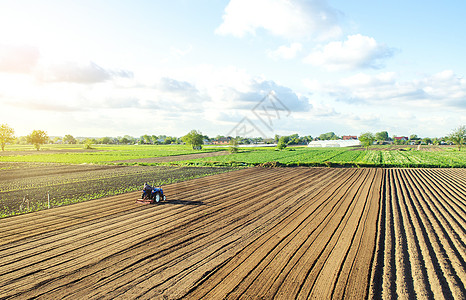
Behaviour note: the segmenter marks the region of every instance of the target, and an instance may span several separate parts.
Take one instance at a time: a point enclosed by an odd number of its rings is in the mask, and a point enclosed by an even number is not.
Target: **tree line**
[[[466,139],[466,126],[464,125],[455,129],[447,136],[440,138],[431,138],[427,137],[423,138],[418,137],[416,134],[413,134],[408,137],[396,138],[394,135],[393,138],[389,138],[388,133],[384,131],[374,134],[370,132],[366,132],[361,134],[358,139],[360,140],[361,144],[367,148],[375,143],[379,144],[383,144],[386,142],[392,142],[396,145],[435,145],[451,143],[457,145],[459,151],[465,143]]]
[[[187,134],[181,137],[177,137],[162,135],[152,135],[146,134],[138,138],[127,135],[120,137],[84,138],[80,139],[68,134],[63,137],[58,137],[50,138],[44,130],[33,130],[29,135],[15,138],[14,129],[6,124],[0,124],[0,144],[3,152],[6,144],[32,144],[38,151],[41,145],[49,143],[62,144],[84,144],[84,147],[90,149],[92,144],[150,144],[154,145],[167,144],[189,144],[195,149],[200,149],[204,143],[225,138],[219,135],[214,138],[209,137],[196,130],[192,130]],[[453,143],[457,145],[460,150],[466,139],[466,126],[464,125],[453,130],[448,136],[440,138],[421,138],[414,134],[405,139],[398,139],[394,136],[390,138],[387,131],[383,131],[375,133],[368,132],[362,133],[358,138],[366,148],[375,143],[382,144],[387,142],[391,142],[398,145],[409,144],[419,145],[420,144],[432,144],[437,145],[443,143]],[[287,136],[283,136],[275,135],[275,139],[265,139],[261,137],[252,138],[238,137],[227,137],[234,145],[243,144],[272,143],[277,143],[277,148],[282,149],[289,145],[304,145],[314,140],[337,140],[342,138],[332,132],[322,134],[315,138],[311,136],[301,136],[294,134]]]

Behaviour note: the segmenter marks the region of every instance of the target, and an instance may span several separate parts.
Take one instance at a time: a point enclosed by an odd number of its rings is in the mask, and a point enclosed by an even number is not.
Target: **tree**
[[[71,135],[67,134],[69,135],[65,135],[64,139],[63,137],[63,142],[66,144],[76,144],[77,142],[75,138]]]
[[[27,137],[25,136],[20,136],[22,137],[18,137],[16,140],[16,144],[24,145],[28,144],[27,139]]]
[[[104,137],[98,140],[99,145],[100,144],[110,144],[112,143],[112,139],[109,137]]]
[[[337,140],[338,138],[338,136],[333,132],[327,132],[329,133],[322,134],[319,136],[319,140]]]
[[[299,134],[295,133],[297,134],[293,134],[289,136],[290,141],[291,140],[294,139],[298,139],[299,138]]]
[[[290,141],[290,137],[288,136],[282,136],[279,138],[279,142],[281,140],[286,144],[288,145]]]
[[[311,142],[313,139],[311,135],[307,135],[309,136],[302,137],[301,139],[303,142],[303,143],[307,144]]]
[[[128,135],[126,135],[122,137],[118,137],[118,143],[121,144],[134,144],[136,140],[136,139]]]
[[[182,137],[182,141],[186,143],[187,144],[191,145],[193,149],[199,149],[202,147],[203,141],[203,136],[201,132],[195,130],[191,130],[189,133]]]
[[[379,142],[387,141],[389,137],[388,132],[386,131],[382,131],[375,134],[375,139]]]
[[[158,144],[158,137],[156,135],[152,135],[151,138],[151,143],[154,144]]]
[[[141,136],[139,142],[141,144],[151,144],[151,137],[149,135],[145,134],[146,135]]]
[[[236,138],[232,138],[229,143],[229,151],[231,154],[239,152],[238,151],[238,142]]]
[[[0,124],[0,141],[1,147],[3,152],[4,150],[4,148],[7,143],[10,143],[15,139],[14,134],[14,129],[13,129],[6,124],[2,124],[1,126]]]
[[[277,147],[280,150],[282,150],[286,148],[287,146],[288,138],[287,136],[284,136],[280,137],[278,142]]]
[[[300,143],[299,135],[298,134],[294,134],[289,136],[288,135],[288,140],[287,144],[290,145],[296,145]]]
[[[203,135],[203,140],[209,142],[211,141],[211,137],[210,139],[207,135]]]
[[[40,149],[40,145],[47,143],[47,142],[49,138],[46,132],[41,130],[33,130],[33,132],[29,135],[27,137],[27,142],[34,145],[37,151],[38,150]]]
[[[452,142],[458,146],[458,151],[461,151],[461,148],[464,143],[466,139],[466,126],[464,125],[463,125],[454,130],[448,137],[448,140]]]
[[[427,145],[434,143],[431,141],[433,140],[427,137],[425,138],[424,139],[423,137],[422,142]]]
[[[122,144],[128,144],[130,143],[130,139],[128,139],[125,135],[124,137],[120,137],[119,139],[119,143]]]
[[[171,136],[167,137],[164,141],[164,144],[171,144],[176,143],[176,138],[174,137],[169,137]]]
[[[416,141],[420,139],[416,134],[411,134],[409,138],[410,141]]]
[[[374,134],[370,132],[365,132],[367,133],[362,133],[358,138],[364,147],[366,147],[366,150],[368,150],[369,146],[372,145],[375,140],[376,140]]]
[[[84,149],[93,149],[92,147],[92,143],[93,145],[96,141],[95,139],[87,138],[84,142]]]

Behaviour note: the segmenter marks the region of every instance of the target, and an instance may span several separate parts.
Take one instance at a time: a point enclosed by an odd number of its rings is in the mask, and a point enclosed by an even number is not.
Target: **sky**
[[[0,124],[7,124],[15,130],[15,135],[22,136],[38,129],[46,131],[49,136],[85,136],[89,137],[159,135],[181,136],[194,129],[212,137],[219,135],[269,137],[294,134],[315,136],[332,131],[339,135],[358,135],[364,132],[388,131],[390,136],[399,136],[442,137],[466,122],[466,37],[464,32],[466,5],[464,1],[394,1],[214,0],[120,0],[63,0],[51,1],[0,0]]]

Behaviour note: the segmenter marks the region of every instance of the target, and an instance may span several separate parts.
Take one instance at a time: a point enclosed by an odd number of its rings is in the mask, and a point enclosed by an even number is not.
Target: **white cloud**
[[[38,101],[10,101],[4,103],[14,107],[16,107],[22,110],[37,111],[56,112],[60,113],[67,112],[76,112],[84,109],[82,107],[80,108],[64,104],[54,103],[48,103],[51,102],[43,99]]]
[[[15,73],[27,73],[31,72],[36,65],[40,56],[39,50],[35,47],[24,45],[19,46],[17,45],[4,45],[0,44],[0,72]]]
[[[234,67],[220,68],[212,67],[193,68],[189,71],[184,70],[178,75],[155,78],[148,84],[142,84],[134,77],[125,79],[125,84],[113,79],[110,71],[94,64],[83,68],[65,68],[69,73],[62,73],[51,67],[47,69],[52,73],[41,81],[34,80],[32,76],[21,74],[14,74],[16,81],[21,77],[22,92],[0,86],[0,104],[12,110],[35,112],[42,118],[47,118],[47,114],[61,113],[77,119],[90,112],[95,112],[119,117],[121,123],[127,124],[128,128],[140,128],[134,125],[138,117],[132,112],[140,110],[142,115],[151,115],[159,120],[178,120],[173,126],[186,129],[187,124],[202,124],[206,128],[216,134],[226,134],[236,122],[251,114],[252,110],[270,91],[274,91],[278,98],[289,111],[296,113],[311,109],[308,98],[277,82],[254,76],[243,70]],[[10,77],[13,75],[4,73],[0,77]],[[199,123],[199,120],[209,120],[205,123]],[[106,127],[103,122],[104,118],[99,126]],[[76,82],[93,84],[75,84]]]
[[[302,51],[302,44],[300,43],[293,43],[289,46],[281,46],[277,48],[278,49],[272,51],[268,51],[268,56],[273,59],[285,59],[287,60],[295,58],[298,52]]]
[[[133,74],[131,71],[114,69],[107,69],[100,66],[93,62],[87,62],[81,63],[73,61],[63,62],[65,61],[53,62],[48,60],[40,54],[38,48],[26,45],[6,45],[0,44],[0,73],[13,74],[23,74],[36,79],[40,82],[69,82],[85,84],[103,82],[111,79],[126,78],[132,78]]]
[[[382,61],[387,58],[393,56],[393,50],[384,44],[380,44],[373,38],[361,35],[362,34],[357,34],[348,36],[346,41],[339,41],[331,42],[324,46],[320,46],[308,55],[304,60],[305,63],[323,67],[329,70],[349,70],[361,68],[374,68],[376,69],[382,67]]]
[[[358,73],[350,77],[344,78],[340,81],[343,86],[352,87],[376,86],[391,84],[394,84],[396,79],[396,72],[384,72],[386,73],[381,73],[374,75],[370,75],[363,73]]]
[[[133,73],[126,70],[109,70],[102,67],[93,62],[82,64],[71,62],[54,65],[43,66],[36,74],[37,79],[42,82],[69,82],[87,84],[102,82],[115,78],[133,78]]]
[[[304,80],[303,83],[314,92],[320,92],[332,96],[335,100],[351,103],[363,103],[377,105],[401,105],[405,107],[420,107],[424,108],[449,107],[455,107],[461,109],[466,109],[466,80],[457,75],[452,70],[447,70],[432,75],[428,75],[421,78],[403,81],[397,79],[397,74],[393,72],[388,72],[372,75],[361,73],[345,78],[335,82],[321,82],[314,80]]]
[[[191,72],[195,75],[192,79],[193,84],[200,91],[208,96],[210,100],[204,104],[211,109],[223,110],[226,111],[231,110],[231,113],[236,113],[236,110],[250,110],[270,92],[274,90],[277,96],[290,110],[295,111],[307,110],[309,106],[307,99],[295,91],[272,80],[259,76],[253,76],[244,70],[235,67],[217,68],[209,66],[204,66],[203,68],[184,72],[185,74]]]
[[[242,37],[248,34],[254,35],[258,29],[263,29],[274,35],[286,38],[309,38],[326,39],[340,36],[342,31],[338,23],[340,12],[328,5],[325,0],[306,1],[302,0],[289,1],[285,0],[257,0],[253,1],[243,0],[231,0],[225,9],[225,13],[223,16],[223,23],[216,29],[216,33],[222,35],[232,35],[238,37]]]
[[[170,51],[173,55],[180,56],[185,56],[191,52],[193,48],[191,44],[185,49],[181,49],[174,47],[175,46],[170,47]]]

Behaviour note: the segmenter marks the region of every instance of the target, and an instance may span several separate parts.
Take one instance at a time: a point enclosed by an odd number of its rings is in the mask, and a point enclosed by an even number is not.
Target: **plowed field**
[[[374,275],[373,289],[371,294],[377,297],[389,298],[394,295],[403,298],[408,298],[415,295],[419,298],[428,299],[438,298],[449,299],[466,299],[466,267],[466,169],[457,170],[447,169],[440,170],[424,169],[390,169],[385,171],[385,178],[382,189],[381,221],[378,226],[380,234],[377,249],[378,255]]]
[[[154,205],[141,206],[135,203],[138,192],[100,199],[8,218],[0,220],[0,298],[67,298],[72,299],[95,298],[190,299],[247,298],[315,298],[319,299],[362,298],[461,298],[465,296],[466,218],[466,169],[421,169],[279,168],[273,169],[251,168],[164,186],[169,201]]]

